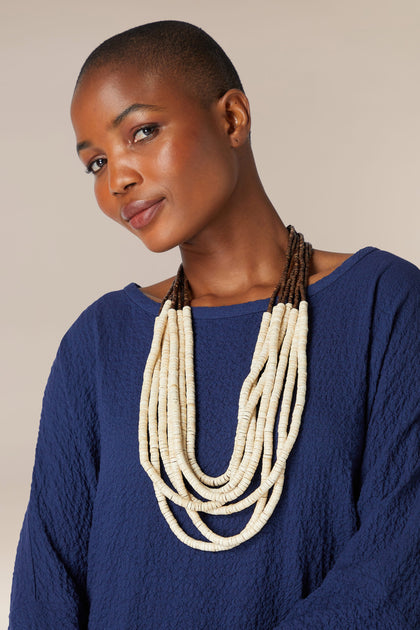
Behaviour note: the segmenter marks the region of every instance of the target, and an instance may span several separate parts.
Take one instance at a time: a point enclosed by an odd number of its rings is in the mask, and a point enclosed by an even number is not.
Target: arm
[[[398,630],[418,628],[420,623],[419,572],[420,528],[420,478],[419,455],[420,451],[419,354],[419,284],[417,272],[411,282],[391,283],[380,300],[381,287],[378,291],[379,306],[372,322],[372,335],[366,439],[361,475],[361,490],[356,504],[361,526],[348,543],[319,588],[294,606],[275,630],[374,630]]]
[[[95,436],[94,389],[90,386],[91,372],[80,352],[87,354],[87,341],[72,330],[63,340],[52,368],[44,396],[30,498],[21,533],[16,559],[11,599],[10,630],[87,628],[88,605],[86,593],[87,552],[92,509],[96,485],[97,455]]]

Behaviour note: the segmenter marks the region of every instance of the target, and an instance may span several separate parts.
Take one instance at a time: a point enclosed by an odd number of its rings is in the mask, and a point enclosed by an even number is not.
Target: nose
[[[134,186],[139,184],[144,180],[138,170],[128,163],[119,160],[111,161],[109,160],[107,165],[108,167],[108,177],[109,189],[112,195],[116,196],[124,193]]]

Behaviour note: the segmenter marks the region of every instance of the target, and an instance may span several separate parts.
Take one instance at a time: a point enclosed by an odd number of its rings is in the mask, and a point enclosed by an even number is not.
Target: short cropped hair
[[[118,69],[133,65],[143,74],[159,75],[166,78],[173,76],[184,83],[186,88],[206,107],[222,96],[230,89],[235,88],[243,91],[243,87],[236,70],[229,58],[216,41],[200,28],[186,22],[167,20],[141,25],[118,34],[106,40],[91,53],[83,65],[77,80],[76,89],[86,74],[105,66]]]

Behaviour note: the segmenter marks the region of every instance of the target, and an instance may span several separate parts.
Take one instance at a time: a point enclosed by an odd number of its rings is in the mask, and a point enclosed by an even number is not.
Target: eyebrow
[[[112,121],[111,126],[115,128],[115,127],[119,126],[122,122],[131,112],[140,110],[157,111],[162,111],[164,108],[155,105],[134,103],[121,112],[116,118]]]
[[[111,123],[111,127],[114,128],[118,127],[129,114],[135,111],[143,110],[150,111],[162,111],[164,108],[154,105],[148,104],[134,103],[122,111]],[[78,154],[83,150],[90,147],[91,143],[88,141],[82,141],[77,144],[76,150]]]

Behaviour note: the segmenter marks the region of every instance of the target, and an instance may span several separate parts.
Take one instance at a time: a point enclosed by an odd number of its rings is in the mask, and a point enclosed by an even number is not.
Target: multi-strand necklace
[[[189,285],[181,266],[168,294],[163,299],[160,312],[155,322],[153,340],[144,371],[139,414],[139,452],[141,465],[152,480],[159,507],[173,533],[186,545],[204,551],[228,550],[250,539],[260,531],[272,514],[281,496],[287,459],[298,434],[306,396],[306,347],[308,324],[306,289],[311,246],[289,225],[289,240],[285,265],[281,279],[274,291],[262,321],[248,376],[244,380],[239,397],[237,426],[232,455],[226,471],[218,477],[209,476],[200,468],[195,455],[196,425],[193,336]],[[228,515],[253,506],[253,513],[242,531],[229,537],[218,535],[207,526],[199,514]],[[183,507],[204,540],[193,538],[182,529],[169,506],[168,500]],[[255,475],[260,484],[254,491],[248,490]],[[168,482],[162,478],[161,466],[165,472]],[[277,445],[273,441],[277,427]]]

